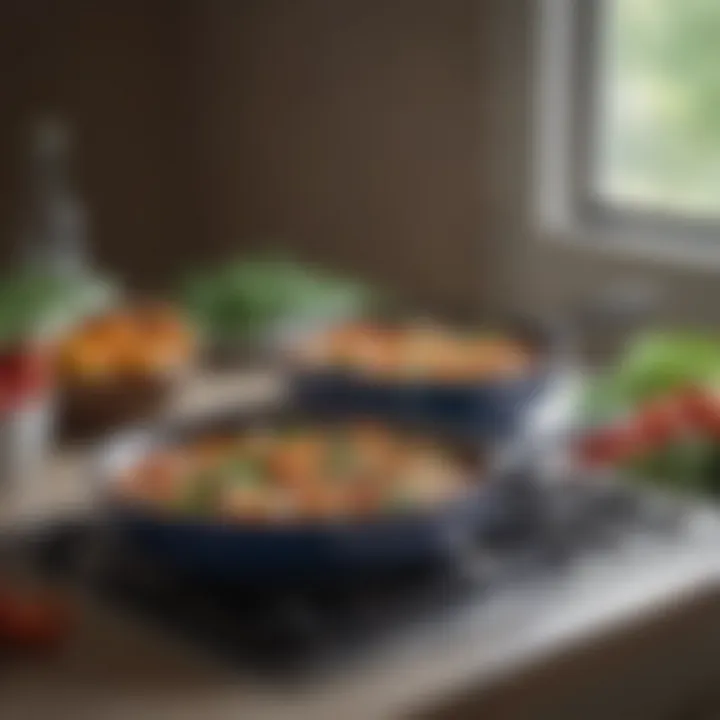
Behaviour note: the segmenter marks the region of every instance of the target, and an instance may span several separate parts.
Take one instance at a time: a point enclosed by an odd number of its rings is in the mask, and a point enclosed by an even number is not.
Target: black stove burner
[[[78,525],[55,529],[35,541],[33,554],[42,570],[83,583],[106,602],[116,604],[210,649],[225,659],[262,672],[287,673],[321,670],[336,665],[349,648],[356,649],[424,619],[432,619],[480,594],[491,582],[489,565],[462,561],[453,566],[414,567],[400,572],[329,580],[326,584],[274,586],[270,587],[215,585],[185,577],[139,553],[136,549],[89,526]]]
[[[151,560],[104,529],[81,524],[56,528],[33,540],[33,555],[43,571],[57,573],[88,585],[106,602],[116,603],[144,618],[201,645],[231,662],[263,672],[304,672],[337,666],[340,658],[356,655],[357,649],[426,620],[436,620],[466,604],[481,602],[484,593],[490,593],[510,581],[536,573],[555,572],[590,546],[610,547],[630,531],[668,532],[669,524],[658,525],[635,495],[621,490],[593,490],[580,484],[518,497],[519,503],[493,533],[484,536],[451,566],[414,568],[389,575],[336,579],[323,585],[252,588],[199,584]]]

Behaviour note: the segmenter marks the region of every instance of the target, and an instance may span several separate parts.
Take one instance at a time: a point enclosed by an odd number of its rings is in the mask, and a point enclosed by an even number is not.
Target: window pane
[[[602,38],[600,44],[600,97],[596,144],[595,187],[601,198],[614,203],[689,215],[720,215],[720,0],[599,0],[602,20]]]

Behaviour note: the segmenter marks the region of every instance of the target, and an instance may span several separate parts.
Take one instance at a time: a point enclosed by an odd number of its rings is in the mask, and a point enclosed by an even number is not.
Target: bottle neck
[[[28,215],[23,241],[23,252],[26,262],[53,274],[79,273],[85,265],[85,244],[86,226],[84,210],[82,204],[73,192],[69,169],[69,148],[66,133],[55,125],[39,129],[33,143],[29,177],[29,200]]]

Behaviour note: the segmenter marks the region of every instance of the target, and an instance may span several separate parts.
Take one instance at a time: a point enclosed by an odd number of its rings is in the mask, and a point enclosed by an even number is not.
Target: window
[[[539,49],[542,74],[538,87],[541,129],[538,186],[545,215],[571,217],[574,222],[604,229],[641,232],[655,238],[661,234],[686,237],[691,232],[720,242],[720,0],[543,0]]]

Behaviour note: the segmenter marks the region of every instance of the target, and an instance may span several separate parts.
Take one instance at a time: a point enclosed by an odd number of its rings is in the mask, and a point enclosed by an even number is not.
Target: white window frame
[[[534,201],[533,215],[542,237],[571,242],[576,245],[615,252],[646,255],[676,262],[720,266],[720,218],[697,218],[601,203],[593,194],[592,188],[596,127],[601,107],[600,95],[598,27],[602,24],[603,0],[538,0],[534,55],[534,151],[531,196]]]

